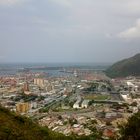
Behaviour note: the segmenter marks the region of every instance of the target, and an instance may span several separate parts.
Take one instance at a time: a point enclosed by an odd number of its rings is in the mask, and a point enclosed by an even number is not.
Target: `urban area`
[[[128,117],[139,111],[140,107],[140,78],[130,76],[125,78],[121,78],[111,79],[105,75],[102,71],[87,69],[81,69],[76,67],[74,68],[63,68],[56,70],[60,75],[50,75],[46,72],[41,71],[23,70],[19,71],[13,75],[4,75],[0,77],[0,104],[5,107],[19,114],[29,117],[37,122],[42,126],[46,126],[52,130],[67,135],[75,134],[80,136],[85,135],[87,136],[93,133],[97,130],[102,133],[104,138],[109,138],[118,134],[118,126],[124,122],[127,122]]]

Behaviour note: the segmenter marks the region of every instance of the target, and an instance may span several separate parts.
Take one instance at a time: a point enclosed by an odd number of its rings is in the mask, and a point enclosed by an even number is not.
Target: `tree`
[[[119,140],[140,140],[140,112],[137,113],[133,115],[133,116],[129,118],[127,123],[118,127],[120,127],[120,134],[121,136]]]
[[[134,102],[130,105],[133,106],[137,106],[137,102]]]
[[[62,120],[63,119],[61,115],[59,115],[58,118],[60,120]]]

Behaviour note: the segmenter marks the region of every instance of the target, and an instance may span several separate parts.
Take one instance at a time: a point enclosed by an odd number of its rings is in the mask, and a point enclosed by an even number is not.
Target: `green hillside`
[[[140,112],[137,113],[133,115],[129,118],[127,123],[124,123],[119,126],[120,130],[119,130],[121,137],[120,136],[119,140],[140,140]]]
[[[116,63],[107,69],[106,72],[107,75],[112,78],[119,77],[134,76],[140,76],[140,54],[138,54],[130,58],[126,59],[125,59]]]
[[[38,126],[38,125],[34,123],[29,119],[25,117],[19,116],[14,113],[12,113],[6,109],[1,107],[0,108],[0,140],[73,140],[75,139],[71,137],[67,137],[61,134],[60,134],[53,132],[47,128]]]
[[[39,125],[28,118],[21,116],[18,115],[0,106],[0,140],[100,140],[102,139],[100,133],[99,134],[96,130],[94,134],[90,136],[86,136],[78,137],[74,135],[69,136],[65,136],[65,135],[59,133],[53,132],[49,129],[47,127],[43,127],[39,126]]]

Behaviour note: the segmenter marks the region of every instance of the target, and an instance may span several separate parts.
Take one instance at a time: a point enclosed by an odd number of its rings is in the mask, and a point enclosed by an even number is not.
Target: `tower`
[[[29,86],[28,82],[25,82],[24,85],[23,89],[25,90],[23,91],[29,91]]]

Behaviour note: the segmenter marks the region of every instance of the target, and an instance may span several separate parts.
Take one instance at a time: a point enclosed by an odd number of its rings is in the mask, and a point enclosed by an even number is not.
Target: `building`
[[[31,109],[33,109],[37,108],[37,102],[31,102],[31,106],[30,104]]]
[[[81,108],[81,104],[80,106],[82,100],[80,96],[78,96],[77,101],[74,103],[73,108],[77,109],[76,108],[78,109]]]
[[[84,108],[88,108],[89,100],[84,100],[82,103],[81,107]]]
[[[29,86],[28,82],[25,82],[23,88],[24,91],[29,91]]]
[[[16,111],[19,113],[27,113],[29,111],[31,107],[29,103],[20,103],[16,104]]]
[[[37,85],[42,88],[45,86],[45,82],[44,79],[39,78],[35,78],[34,80],[34,84]]]
[[[48,92],[52,91],[53,89],[54,91],[54,86],[52,84],[48,84],[50,85],[47,85],[46,90]]]

